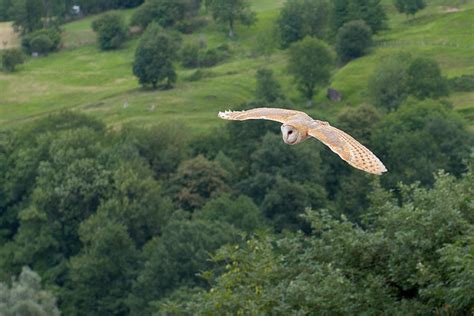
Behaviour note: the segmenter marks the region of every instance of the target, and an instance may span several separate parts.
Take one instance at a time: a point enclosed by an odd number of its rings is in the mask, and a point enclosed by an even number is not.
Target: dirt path
[[[19,39],[16,33],[14,32],[10,22],[0,22],[0,50],[3,49],[7,48],[16,47],[19,45]]]

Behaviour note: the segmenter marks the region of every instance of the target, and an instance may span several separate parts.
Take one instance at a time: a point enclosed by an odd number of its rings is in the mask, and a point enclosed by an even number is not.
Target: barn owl
[[[349,164],[356,168],[370,173],[379,175],[388,170],[383,164],[372,152],[349,135],[342,131],[332,126],[328,122],[312,119],[310,116],[303,112],[293,110],[274,108],[256,108],[245,111],[227,111],[218,113],[218,117],[228,120],[240,120],[263,119],[275,121],[282,123],[281,129],[283,140],[287,145],[294,145],[300,143],[310,136],[316,138],[322,142]]]

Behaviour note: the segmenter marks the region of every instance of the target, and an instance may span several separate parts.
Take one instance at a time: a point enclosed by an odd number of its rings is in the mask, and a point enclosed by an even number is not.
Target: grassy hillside
[[[271,28],[284,0],[253,0],[253,8],[258,14],[258,23],[251,27],[239,27],[236,40],[229,40],[221,28],[212,23],[196,34],[184,36],[184,41],[205,40],[210,48],[226,42],[235,54],[229,61],[210,69],[211,77],[192,82],[186,80],[195,70],[178,69],[178,81],[174,89],[166,91],[142,90],[130,69],[137,40],[130,40],[121,51],[102,52],[95,46],[95,36],[90,27],[93,16],[64,25],[64,50],[46,57],[32,59],[13,74],[0,73],[0,124],[6,128],[61,109],[75,109],[90,113],[113,125],[131,121],[146,125],[165,120],[184,120],[192,132],[202,132],[222,122],[216,118],[217,111],[229,108],[253,98],[255,82],[254,76],[257,68],[264,66],[272,68],[285,91],[296,104],[304,105],[285,70],[286,57],[284,52],[278,51],[268,61],[261,57],[254,58],[252,53],[258,32]],[[455,12],[437,1],[414,18],[408,18],[395,12],[390,1],[386,1],[390,19],[390,30],[384,32],[376,37],[376,46],[370,55],[352,62],[335,72],[332,85],[341,91],[344,97],[343,103],[332,103],[326,100],[323,90],[318,96],[316,106],[308,111],[315,116],[330,117],[342,107],[369,102],[367,95],[367,80],[377,63],[390,54],[400,51],[407,51],[414,55],[423,54],[437,59],[440,63],[444,74],[449,77],[474,73],[474,35],[474,3],[470,0]],[[460,112],[474,122],[474,93],[455,93],[449,99]],[[128,18],[132,15],[132,10],[126,10],[121,12]]]

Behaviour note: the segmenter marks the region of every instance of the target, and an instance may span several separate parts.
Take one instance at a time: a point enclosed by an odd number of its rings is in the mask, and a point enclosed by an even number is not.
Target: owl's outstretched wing
[[[275,121],[282,123],[284,123],[291,119],[302,116],[306,118],[311,119],[307,114],[303,112],[285,109],[275,108],[255,108],[250,110],[244,111],[231,111],[219,112],[218,115],[220,118],[230,120],[242,120],[263,119]]]
[[[309,126],[308,133],[322,142],[329,147],[329,148],[352,166],[358,169],[371,173],[380,175],[388,170],[386,168],[383,164],[372,152],[352,137],[344,132],[330,125],[326,122],[316,121]]]

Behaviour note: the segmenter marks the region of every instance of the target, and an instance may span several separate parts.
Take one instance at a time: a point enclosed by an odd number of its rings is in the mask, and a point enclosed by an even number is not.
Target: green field
[[[298,95],[290,77],[285,73],[286,53],[278,50],[268,61],[262,57],[254,57],[253,51],[258,33],[271,28],[284,0],[253,0],[253,8],[258,14],[258,22],[254,27],[237,27],[237,37],[233,40],[228,39],[222,28],[211,22],[207,27],[192,35],[184,35],[184,41],[205,40],[209,48],[228,42],[234,54],[232,58],[224,63],[209,69],[213,76],[192,82],[185,79],[195,71],[178,68],[178,81],[174,89],[165,91],[143,90],[130,70],[137,41],[133,38],[119,51],[101,52],[95,44],[95,36],[91,29],[91,17],[64,25],[64,47],[60,52],[44,57],[31,59],[14,74],[0,73],[0,125],[7,128],[62,109],[72,109],[90,113],[113,126],[131,122],[147,125],[162,121],[184,121],[191,132],[201,133],[221,123],[216,115],[219,110],[231,108],[254,98],[255,72],[259,67],[271,67],[290,99],[303,108],[305,103]],[[367,80],[377,63],[382,61],[386,56],[400,51],[409,52],[414,56],[423,55],[435,58],[440,64],[445,75],[450,77],[474,73],[474,1],[466,1],[457,11],[444,4],[457,1],[433,1],[428,8],[411,19],[396,13],[390,1],[386,1],[390,19],[390,29],[376,36],[376,46],[368,56],[358,59],[335,71],[332,86],[341,91],[344,98],[341,103],[332,103],[326,99],[322,90],[317,97],[315,107],[306,110],[315,116],[322,115],[329,118],[345,106],[354,106],[369,102],[367,94]],[[456,108],[474,125],[474,93],[454,93],[449,98]],[[123,13],[128,19],[133,12],[125,9]]]

